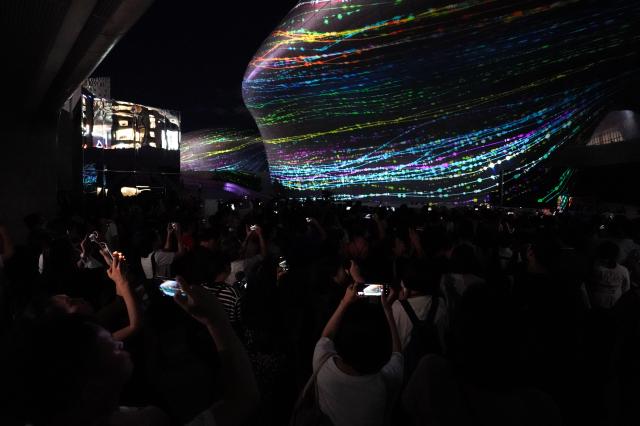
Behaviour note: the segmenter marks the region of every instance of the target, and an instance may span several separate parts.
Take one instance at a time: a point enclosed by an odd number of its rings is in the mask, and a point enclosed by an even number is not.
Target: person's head
[[[132,373],[132,364],[129,354],[123,350],[121,342],[114,341],[110,332],[80,316],[62,315],[49,318],[45,321],[31,326],[21,332],[17,344],[12,345],[12,375],[18,401],[16,408],[20,411],[25,422],[37,424],[66,425],[91,424],[96,420],[108,416],[118,405],[119,394]]]
[[[345,285],[351,282],[348,272],[351,265],[351,261],[340,256],[331,256],[326,261],[321,263],[321,276],[331,278],[336,284]]]
[[[531,270],[547,271],[555,269],[556,263],[559,257],[559,246],[557,241],[552,236],[543,234],[531,238],[531,242],[527,247],[526,253],[527,267]]]
[[[59,294],[51,297],[48,301],[47,311],[53,313],[73,314],[88,315],[92,315],[94,312],[93,308],[84,298],[74,298],[64,294]]]
[[[611,241],[604,241],[597,246],[596,253],[598,260],[603,264],[609,268],[615,268],[619,254],[619,246],[615,243]]]
[[[398,265],[399,278],[401,278],[402,286],[406,289],[419,294],[427,294],[432,295],[436,294],[439,285],[442,272],[442,268],[436,263],[432,261],[426,261],[413,258],[408,258],[402,260]]]
[[[210,277],[211,281],[220,283],[226,281],[228,276],[231,272],[231,262],[229,257],[222,254],[218,255],[211,259],[210,268]]]
[[[407,243],[408,238],[404,238],[406,237],[400,233],[396,233],[393,238],[392,243],[391,249],[393,256],[397,258],[405,256],[407,254],[409,246],[408,241]]]
[[[198,233],[198,238],[199,242],[200,246],[201,246],[210,250],[214,250],[218,248],[219,244],[218,242],[220,237],[219,232],[211,228],[207,228]]]
[[[451,268],[454,273],[477,273],[478,265],[474,247],[469,244],[462,244],[458,245],[453,249],[451,257]]]
[[[361,374],[372,374],[378,372],[388,361],[391,354],[390,333],[386,319],[380,306],[371,304],[363,300],[352,304],[346,309],[334,340],[337,353],[345,363]]]
[[[363,260],[367,258],[369,254],[369,244],[367,240],[364,235],[356,235],[352,236],[350,241],[347,245],[346,250],[347,256],[353,259]]]

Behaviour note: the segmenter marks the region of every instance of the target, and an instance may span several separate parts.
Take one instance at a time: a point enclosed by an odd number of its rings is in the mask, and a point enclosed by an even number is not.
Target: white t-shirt
[[[334,426],[356,426],[360,425],[373,426],[384,424],[385,412],[389,395],[395,395],[401,388],[403,377],[403,367],[404,361],[401,353],[394,352],[385,366],[376,374],[357,376],[348,375],[340,370],[334,362],[337,355],[333,341],[323,336],[316,345],[313,357],[313,366],[314,370],[318,368],[318,362],[329,354],[336,354],[327,360],[320,368],[317,375],[318,398],[321,411],[329,417]]]
[[[157,250],[153,252],[156,265],[156,269],[155,274],[160,277],[170,277],[170,268],[176,256],[176,253],[167,251]]]
[[[479,284],[483,284],[485,280],[473,274],[448,273],[443,275],[441,281],[441,289],[446,296],[446,287],[448,286],[454,289],[459,295],[463,295],[467,288],[473,285]]]
[[[146,257],[141,257],[140,260],[142,268],[146,278],[149,279],[154,279],[152,260],[151,258],[153,254],[153,252]]]
[[[630,286],[630,276],[626,267],[616,264],[615,268],[607,268],[601,265],[596,265],[592,272],[592,283],[591,300],[593,307],[605,308],[607,309],[613,307],[622,294],[629,290]]]
[[[392,306],[392,311],[403,351],[410,341],[413,325],[410,319],[400,301],[396,300]],[[407,299],[419,320],[425,320],[431,308],[432,302],[432,296],[427,295],[412,297]],[[439,298],[437,310],[434,320],[442,341],[445,332],[444,328],[446,323],[446,306],[444,298]]]

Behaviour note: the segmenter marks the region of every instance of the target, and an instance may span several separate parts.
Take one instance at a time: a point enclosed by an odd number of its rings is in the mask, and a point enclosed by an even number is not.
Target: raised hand
[[[351,262],[349,270],[348,269],[349,274],[355,283],[364,283],[365,281],[361,274],[360,269],[357,263],[353,260],[351,260]]]
[[[126,261],[125,257],[122,253],[118,252],[113,252],[113,260],[107,270],[107,274],[110,279],[115,282],[116,288],[116,293],[121,296],[124,296],[124,292],[129,291],[129,285],[128,281],[126,277]],[[103,254],[103,256],[107,256]]]
[[[211,293],[199,286],[191,286],[181,277],[176,277],[181,289],[174,297],[174,301],[189,314],[195,319],[203,324],[208,326],[216,324],[222,321],[227,321],[227,317],[224,309],[215,296]]]
[[[384,291],[383,294],[379,297],[381,297],[381,303],[384,309],[386,310],[390,310],[394,302],[398,297],[398,293],[394,288],[390,287],[389,286],[389,291],[386,295]]]
[[[354,283],[353,283],[346,288],[345,293],[342,299],[341,304],[345,305],[349,305],[358,300],[359,298],[358,294],[357,293],[357,289],[358,285]]]

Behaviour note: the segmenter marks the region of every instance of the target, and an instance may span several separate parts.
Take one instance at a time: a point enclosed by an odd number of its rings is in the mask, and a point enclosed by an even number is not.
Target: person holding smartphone
[[[9,345],[9,362],[5,364],[5,384],[12,389],[10,411],[17,424],[27,424],[60,426],[81,425],[108,425],[117,426],[136,425],[163,426],[174,424],[162,410],[154,406],[136,407],[122,407],[118,405],[124,387],[133,372],[133,361],[120,341],[90,319],[80,315],[59,315],[28,326],[14,344]],[[230,324],[223,308],[214,296],[199,286],[191,286],[178,276],[181,291],[174,298],[177,305],[206,328],[215,346],[221,374],[219,398],[207,408],[185,423],[186,426],[228,426],[245,424],[258,407],[260,395],[247,353]]]
[[[359,299],[357,285],[352,283],[346,290],[343,298],[322,332],[322,336],[316,345],[313,356],[313,368],[316,375],[319,409],[327,416],[335,426],[347,425],[351,426],[364,425],[374,426],[388,424],[392,405],[403,381],[403,357],[391,307],[396,295],[394,290],[380,298],[382,307]]]

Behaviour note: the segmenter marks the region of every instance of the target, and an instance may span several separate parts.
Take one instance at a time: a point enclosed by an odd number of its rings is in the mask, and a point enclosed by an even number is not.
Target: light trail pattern
[[[243,82],[243,97],[264,139],[271,177],[300,197],[329,189],[339,199],[415,198],[424,201],[466,201],[482,199],[499,188],[499,173],[503,172],[507,200],[527,195],[535,201],[555,185],[546,181],[561,175],[546,172],[544,161],[565,144],[588,137],[623,82],[636,68],[639,34],[631,16],[639,16],[640,2],[614,0],[605,4],[587,0],[523,1],[468,0],[455,3],[400,0],[318,0],[300,1],[262,45],[248,66]]]
[[[264,146],[258,132],[250,130],[217,128],[219,129],[206,129],[187,133],[183,135],[180,153],[180,163],[181,171],[211,171],[218,172],[222,171],[241,172],[255,174],[267,172],[268,168]]]

